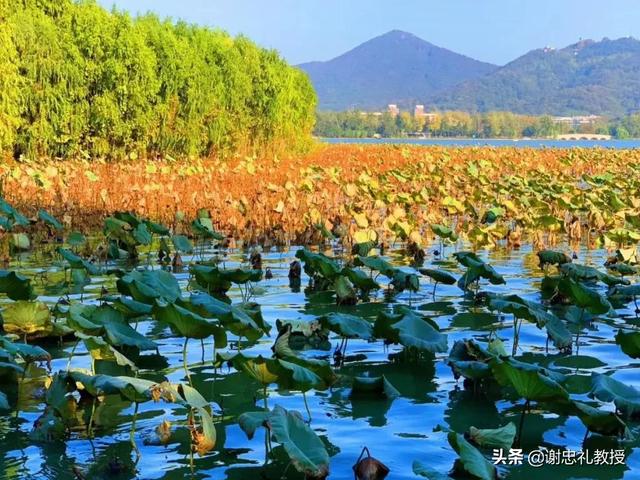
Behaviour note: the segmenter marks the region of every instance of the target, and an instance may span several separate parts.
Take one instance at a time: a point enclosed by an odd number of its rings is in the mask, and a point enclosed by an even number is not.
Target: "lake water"
[[[336,371],[344,377],[330,391],[306,393],[313,418],[311,427],[321,436],[331,456],[330,479],[353,478],[352,467],[364,446],[391,469],[389,479],[413,479],[412,462],[417,459],[444,475],[450,470],[456,457],[439,425],[463,433],[471,427],[492,428],[518,421],[523,401],[510,401],[497,394],[467,391],[446,363],[447,353],[408,359],[399,345],[385,347],[382,341],[371,342],[351,340],[348,346],[346,363]],[[337,307],[332,293],[307,291],[308,278],[304,275],[301,288],[291,287],[287,275],[295,250],[273,250],[263,253],[263,267],[270,267],[275,277],[257,283],[254,300],[260,304],[265,320],[275,327],[270,335],[242,352],[248,355],[271,355],[276,321],[310,321],[325,313],[339,311],[359,315],[373,322],[379,312],[392,309],[397,304],[408,305],[437,322],[448,338],[449,350],[456,340],[474,338],[483,341],[493,330],[504,340],[507,351],[511,351],[512,316],[500,317],[470,302],[456,285],[438,285],[434,299],[429,279],[421,278],[421,292],[388,297],[382,289],[367,302],[352,306]],[[36,394],[40,383],[34,380],[23,387],[20,414],[0,412],[0,479],[71,479],[73,466],[91,474],[85,478],[136,478],[135,470],[124,469],[114,476],[103,473],[115,465],[130,465],[131,449],[128,438],[133,405],[114,398],[98,407],[96,438],[89,441],[82,431],[73,431],[67,443],[35,444],[27,436],[43,407]],[[250,480],[262,478],[302,480],[302,476],[289,468],[280,448],[274,450],[275,458],[264,468],[265,446],[262,431],[249,441],[236,422],[239,414],[261,408],[260,386],[245,375],[226,367],[214,371],[211,364],[213,346],[208,338],[202,351],[199,341],[189,341],[188,359],[194,385],[214,406],[214,413],[226,416],[217,425],[218,442],[214,452],[195,460],[195,478]],[[579,355],[592,357],[585,368],[558,368],[572,377],[572,397],[586,402],[591,372],[613,373],[615,378],[640,389],[640,365],[622,353],[613,339],[618,328],[634,321],[633,309],[619,309],[620,318],[595,321],[581,333]],[[184,420],[185,409],[170,404],[149,402],[140,404],[136,438],[142,452],[137,479],[190,479],[187,435],[172,441],[166,446],[143,446],[143,441],[164,418],[177,425]],[[548,466],[536,469],[525,465],[505,468],[509,480],[637,479],[640,468],[640,443],[636,440],[621,444],[613,438],[591,435],[583,446],[592,449],[624,448],[627,465],[610,466]],[[488,291],[519,294],[528,299],[540,301],[539,287],[543,274],[530,247],[513,250],[502,248],[480,254],[505,277],[507,285],[483,287]],[[561,416],[535,407],[526,418],[522,447],[527,451],[539,447],[581,450],[585,428],[576,417]],[[168,363],[141,375],[149,379],[163,375],[173,382],[185,382],[182,358],[183,339],[171,335],[168,329],[149,319],[136,325],[138,330],[156,341]],[[526,360],[549,366],[567,358],[551,346],[545,356],[546,333],[530,323],[523,322],[518,353]],[[349,397],[353,375],[385,376],[401,394],[399,398],[363,400]],[[14,261],[11,266],[32,275],[47,269],[53,277],[57,268],[50,263],[49,254],[39,252]],[[269,388],[268,399],[270,407],[278,405],[305,413],[302,394]],[[114,292],[113,278],[95,276],[84,290],[84,302],[94,302],[103,285]],[[47,346],[54,356],[53,371],[64,370],[73,342]],[[577,261],[602,268],[606,251],[579,249]],[[438,265],[459,276],[463,270],[450,257],[443,263],[434,254],[431,246],[424,266]],[[89,368],[91,358],[81,344],[74,356],[70,368]],[[304,355],[329,359],[340,339],[330,336],[331,350],[308,349]],[[246,256],[237,250],[226,255],[226,267],[246,265]],[[41,298],[54,303],[61,293],[53,287],[38,286]],[[391,249],[387,258],[397,265],[407,266],[408,260],[399,249]],[[184,295],[188,295],[189,273],[177,273]],[[240,301],[240,292],[235,286],[229,293],[234,302]],[[638,439],[638,423],[629,424]],[[71,301],[80,301],[80,293],[70,294]]]
[[[600,148],[623,149],[640,148],[640,140],[636,139],[632,140],[556,140],[534,139],[519,140],[499,139],[467,139],[445,138],[383,138],[379,139],[367,138],[322,138],[321,141],[332,144],[365,144],[369,145],[390,144],[402,144],[432,146],[473,147],[487,146],[496,147],[537,148]]]

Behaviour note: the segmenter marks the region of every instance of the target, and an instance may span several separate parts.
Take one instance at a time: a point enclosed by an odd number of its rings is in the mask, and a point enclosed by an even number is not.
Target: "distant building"
[[[393,116],[395,116],[399,115],[400,111],[397,105],[395,104],[389,104],[388,107],[387,111]]]
[[[428,122],[432,121],[436,116],[436,114],[432,113],[427,113],[426,114],[424,105],[416,105],[414,109],[414,117],[418,119],[423,119]]]
[[[577,128],[581,126],[588,125],[592,125],[602,118],[596,115],[588,115],[586,116],[577,116],[557,117],[553,117],[553,122],[557,124],[567,125],[573,128]]]

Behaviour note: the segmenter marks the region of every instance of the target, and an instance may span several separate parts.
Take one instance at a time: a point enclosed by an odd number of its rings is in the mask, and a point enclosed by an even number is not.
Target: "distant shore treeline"
[[[318,112],[314,132],[317,137],[329,137],[366,138],[377,136],[391,138],[420,134],[432,137],[501,138],[513,138],[532,137],[545,138],[568,133],[603,134],[621,139],[630,138],[640,138],[640,115],[633,115],[617,119],[598,118],[588,123],[576,125],[560,122],[549,116],[538,116],[520,115],[507,112],[493,112],[474,114],[456,111],[435,112],[428,117],[416,117],[405,111],[395,116],[388,112],[376,115],[352,111],[344,112]]]
[[[223,32],[180,22],[163,21],[153,15],[132,18],[126,13],[105,10],[93,1],[49,0],[0,0],[0,152],[5,155],[52,156],[121,157],[125,155],[207,155],[254,147],[289,147],[309,138],[314,121],[316,96],[305,74],[289,65],[274,51],[260,48],[244,37],[234,38]]]

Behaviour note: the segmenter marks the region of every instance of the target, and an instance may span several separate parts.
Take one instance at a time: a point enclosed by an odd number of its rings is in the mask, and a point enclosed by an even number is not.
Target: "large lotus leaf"
[[[561,265],[560,269],[563,274],[579,282],[582,281],[601,281],[609,286],[620,285],[628,285],[629,281],[620,277],[616,277],[600,271],[593,267],[571,263]]]
[[[180,297],[181,293],[179,285],[175,277],[170,273],[164,270],[147,270],[143,271],[133,271],[129,272],[116,281],[118,290],[122,294],[131,296],[134,300],[149,304],[153,304],[155,299],[163,299],[169,302],[174,302]]]
[[[610,311],[612,307],[608,300],[598,292],[581,284],[569,278],[562,278],[558,284],[559,290],[565,295],[571,299],[572,303],[578,307],[585,309],[591,313],[596,315],[600,314],[604,314]]]
[[[540,401],[564,401],[568,400],[569,396],[567,392],[562,386],[549,376],[545,374],[546,370],[539,367],[512,359],[501,359],[494,357],[488,362],[496,379],[502,386],[512,386],[519,395],[527,400]]]
[[[138,369],[132,361],[101,337],[89,335],[79,332],[74,333],[78,339],[82,340],[93,360],[102,360],[114,362],[118,365],[129,367],[134,371]]]
[[[135,330],[126,322],[122,313],[110,306],[102,306],[95,309],[90,318],[92,322],[103,326],[109,343],[118,347],[123,346],[134,347],[142,351],[156,349],[157,345],[152,340],[148,339]]]
[[[570,257],[563,252],[551,250],[542,250],[537,253],[541,268],[547,265],[561,265],[569,263],[572,261]]]
[[[220,269],[216,266],[198,265],[193,265],[190,270],[194,275],[197,283],[201,286],[211,291],[220,291],[225,292],[230,289],[232,284],[244,284],[248,282],[258,282],[262,277],[262,272],[259,270],[236,268],[237,269]]]
[[[290,412],[277,405],[269,415],[268,424],[275,441],[283,446],[294,467],[309,478],[324,478],[328,475],[329,467],[329,455],[322,441],[297,412]]]
[[[41,208],[38,212],[38,218],[42,220],[46,224],[57,230],[63,230],[63,225],[54,217]]]
[[[374,271],[380,272],[383,275],[389,278],[393,278],[396,268],[387,261],[381,257],[377,256],[356,256],[353,263],[357,266],[365,266]]]
[[[31,345],[24,343],[13,342],[6,338],[7,337],[0,336],[0,347],[2,348],[12,356],[18,355],[27,363],[31,363],[35,361],[40,361],[51,362],[51,356],[47,351],[40,347],[35,345]]]
[[[414,292],[419,292],[419,278],[417,274],[410,272],[406,272],[400,269],[395,269],[391,279],[391,283],[396,291],[401,292],[407,290]]]
[[[389,342],[401,344],[406,347],[412,347],[431,352],[445,352],[447,349],[447,336],[441,333],[435,323],[429,319],[422,317],[413,311],[405,307],[401,307],[398,314],[394,314],[382,313],[378,316],[374,325],[374,335],[379,338],[384,338]]]
[[[13,271],[0,271],[0,293],[4,293],[12,300],[29,300],[35,297],[33,291],[30,280],[26,277]]]
[[[377,377],[354,377],[351,395],[354,396],[369,396],[392,399],[400,396],[399,392],[387,379],[384,375]]]
[[[175,389],[179,396],[178,399],[179,400],[193,408],[208,408],[210,405],[208,401],[194,388],[187,384],[182,383],[176,386],[172,385],[168,385],[171,389]]]
[[[30,224],[29,220],[23,215],[19,212],[11,205],[2,198],[0,198],[0,212],[1,212],[9,217],[17,224],[22,226],[26,226]]]
[[[420,268],[419,271],[420,273],[429,277],[438,283],[442,283],[448,285],[452,285],[456,283],[456,279],[448,272],[443,270],[437,269]]]
[[[496,448],[505,450],[509,450],[512,446],[516,435],[516,427],[514,423],[511,422],[504,426],[494,429],[479,429],[473,426],[470,427],[469,432],[469,436],[470,440],[481,447],[492,448]]]
[[[259,412],[248,412],[241,414],[238,418],[238,423],[240,427],[245,433],[250,441],[255,434],[255,432],[259,427],[266,426],[271,412],[267,411],[261,411]]]
[[[270,326],[264,323],[264,321],[257,322],[254,318],[255,317],[262,321],[261,315],[258,317],[259,312],[249,308],[245,310],[242,305],[238,306],[229,304],[213,297],[205,293],[198,293],[190,297],[190,301],[184,305],[204,317],[218,319],[222,325],[235,335],[246,338],[250,341],[254,341],[258,339],[262,336],[263,332],[268,334]]]
[[[149,231],[145,223],[140,223],[132,230],[132,235],[135,240],[138,244],[145,245],[150,245],[152,241],[152,235]]]
[[[640,332],[636,331],[626,333],[621,330],[619,330],[615,338],[616,342],[621,348],[623,352],[633,358],[640,358]]]
[[[75,304],[70,306],[66,321],[67,326],[77,333],[81,333],[87,335],[101,335],[104,331],[104,325],[91,320],[91,315],[96,307],[88,305]]]
[[[147,228],[151,233],[159,235],[164,236],[168,235],[170,232],[168,228],[164,225],[149,220],[145,220],[144,222]]]
[[[610,293],[611,297],[612,296],[618,295],[626,297],[633,297],[640,296],[640,284],[632,284],[634,285],[622,286],[618,285],[613,288]]]
[[[607,436],[629,437],[630,433],[624,421],[614,412],[601,410],[579,401],[574,401],[573,406],[575,409],[575,413],[580,419],[588,430],[592,432]]]
[[[138,216],[131,212],[118,212],[114,213],[114,217],[123,222],[127,222],[133,229],[143,222]]]
[[[196,235],[201,237],[214,239],[219,241],[224,239],[224,236],[214,230],[212,220],[207,217],[200,217],[192,222],[192,227]]]
[[[46,304],[36,301],[30,301],[20,300],[6,305],[2,312],[4,330],[8,333],[20,335],[26,335],[45,336],[51,334],[54,329],[51,319],[51,314]]]
[[[152,389],[157,383],[148,380],[126,376],[94,375],[94,376],[71,370],[68,374],[70,378],[81,385],[87,393],[94,397],[101,395],[118,394],[129,401],[142,402],[152,399]]]
[[[591,378],[592,382],[592,388],[589,396],[599,399],[604,402],[613,402],[618,410],[628,416],[637,416],[640,412],[640,391],[631,386],[616,380],[608,375],[593,373]]]
[[[346,276],[354,286],[364,292],[368,292],[372,290],[376,290],[380,288],[376,281],[375,281],[365,272],[358,268],[350,268],[346,267],[342,269],[342,274]]]
[[[341,305],[348,305],[357,303],[357,297],[355,289],[349,279],[345,276],[340,275],[335,278],[333,286],[335,291],[337,303]]]
[[[205,318],[185,308],[173,303],[165,304],[158,303],[153,308],[153,314],[156,320],[169,324],[179,335],[189,338],[203,339],[213,335],[216,348],[224,348],[227,344],[226,332],[219,322]]]
[[[486,459],[479,450],[469,443],[461,434],[452,431],[448,433],[448,440],[453,449],[458,453],[460,462],[464,471],[477,478],[483,480],[496,480],[496,466]]]
[[[439,224],[431,224],[430,227],[433,232],[439,237],[443,239],[448,240],[455,242],[458,238],[457,234],[450,228]]]
[[[186,236],[182,235],[173,235],[172,240],[174,246],[177,251],[184,253],[189,254],[193,253],[194,248],[192,243]]]
[[[60,247],[57,250],[60,255],[67,261],[72,269],[79,269],[86,270],[90,274],[99,274],[100,270],[97,266],[83,259],[71,251]]]
[[[119,311],[128,318],[133,318],[150,315],[152,311],[152,307],[151,305],[134,300],[125,296],[119,296],[119,297],[111,299],[111,304],[115,309]]]
[[[475,381],[491,377],[491,370],[488,364],[484,362],[473,360],[449,360],[449,364],[452,368],[455,377],[457,378],[461,376],[467,379]]]
[[[549,319],[545,325],[548,334],[556,348],[561,349],[569,347],[572,343],[573,338],[571,333],[563,321],[557,317]]]
[[[524,299],[519,296],[515,295],[499,296],[500,295],[491,296],[489,300],[489,307],[493,310],[498,310],[504,313],[508,313],[513,315],[517,318],[527,320],[537,324],[540,328],[550,321],[557,320],[556,316],[546,310],[543,305]]]
[[[333,312],[323,316],[318,319],[323,328],[330,330],[344,337],[353,338],[360,338],[366,340],[373,338],[373,328],[371,323],[361,317],[353,315]]]
[[[467,251],[460,251],[453,254],[454,258],[462,265],[468,268],[479,267],[485,263],[484,261],[473,252]]]
[[[281,360],[298,365],[314,373],[322,382],[314,384],[314,388],[318,390],[322,390],[329,387],[334,384],[337,378],[328,361],[312,358],[308,358],[297,355],[291,355],[281,359]],[[284,383],[281,385],[285,386]]]
[[[310,276],[320,276],[329,280],[332,280],[339,275],[341,269],[336,260],[328,257],[320,253],[315,253],[305,249],[301,249],[296,252],[296,257],[304,263],[304,271]]]
[[[325,387],[323,380],[310,369],[305,366],[292,362],[281,359],[276,361],[276,370],[278,378],[277,382],[280,387],[292,390],[298,390],[305,392],[311,389],[321,389]]]
[[[265,358],[260,355],[256,357],[247,357],[240,353],[233,355],[230,359],[226,359],[219,354],[219,358],[226,361],[230,360],[236,370],[244,372],[265,386],[278,381],[280,372],[279,367],[277,363],[277,359],[271,359]]]

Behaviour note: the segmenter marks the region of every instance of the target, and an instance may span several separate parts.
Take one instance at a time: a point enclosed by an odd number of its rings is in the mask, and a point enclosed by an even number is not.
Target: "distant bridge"
[[[611,140],[611,135],[598,134],[576,133],[566,134],[559,135],[554,138],[557,140]]]

